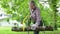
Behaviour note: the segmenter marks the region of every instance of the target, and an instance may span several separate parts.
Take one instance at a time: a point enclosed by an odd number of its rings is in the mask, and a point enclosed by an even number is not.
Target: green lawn
[[[28,34],[27,30],[26,32],[17,32],[11,31],[11,27],[0,27],[0,34]],[[43,33],[48,34],[60,34],[60,30],[56,30],[58,31],[44,31],[46,32],[42,31],[41,30],[40,34],[45,34]],[[29,33],[32,34],[33,34],[33,30],[32,32]]]

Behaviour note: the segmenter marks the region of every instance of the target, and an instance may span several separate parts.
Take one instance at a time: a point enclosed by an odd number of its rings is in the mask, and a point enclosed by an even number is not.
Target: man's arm
[[[40,15],[40,10],[38,8],[36,11],[36,25],[40,25],[41,18]]]

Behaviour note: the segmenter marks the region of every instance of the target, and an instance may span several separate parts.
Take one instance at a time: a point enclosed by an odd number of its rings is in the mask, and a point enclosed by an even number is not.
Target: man
[[[39,8],[37,8],[34,1],[31,1],[30,4],[30,16],[31,18],[34,22],[33,26],[32,24],[31,26],[34,31],[34,34],[39,34],[39,31],[36,31],[36,29],[38,26],[42,26],[40,14],[40,12]]]

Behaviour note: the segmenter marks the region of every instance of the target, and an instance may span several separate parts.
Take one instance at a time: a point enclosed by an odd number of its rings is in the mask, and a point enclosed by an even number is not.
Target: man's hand
[[[34,24],[30,26],[32,27],[31,28],[32,30],[36,30],[37,27],[38,29],[38,25]]]

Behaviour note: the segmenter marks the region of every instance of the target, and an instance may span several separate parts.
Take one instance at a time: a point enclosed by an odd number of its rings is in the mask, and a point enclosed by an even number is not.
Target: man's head
[[[30,7],[31,9],[35,9],[36,8],[35,3],[36,2],[32,1],[30,3]]]

